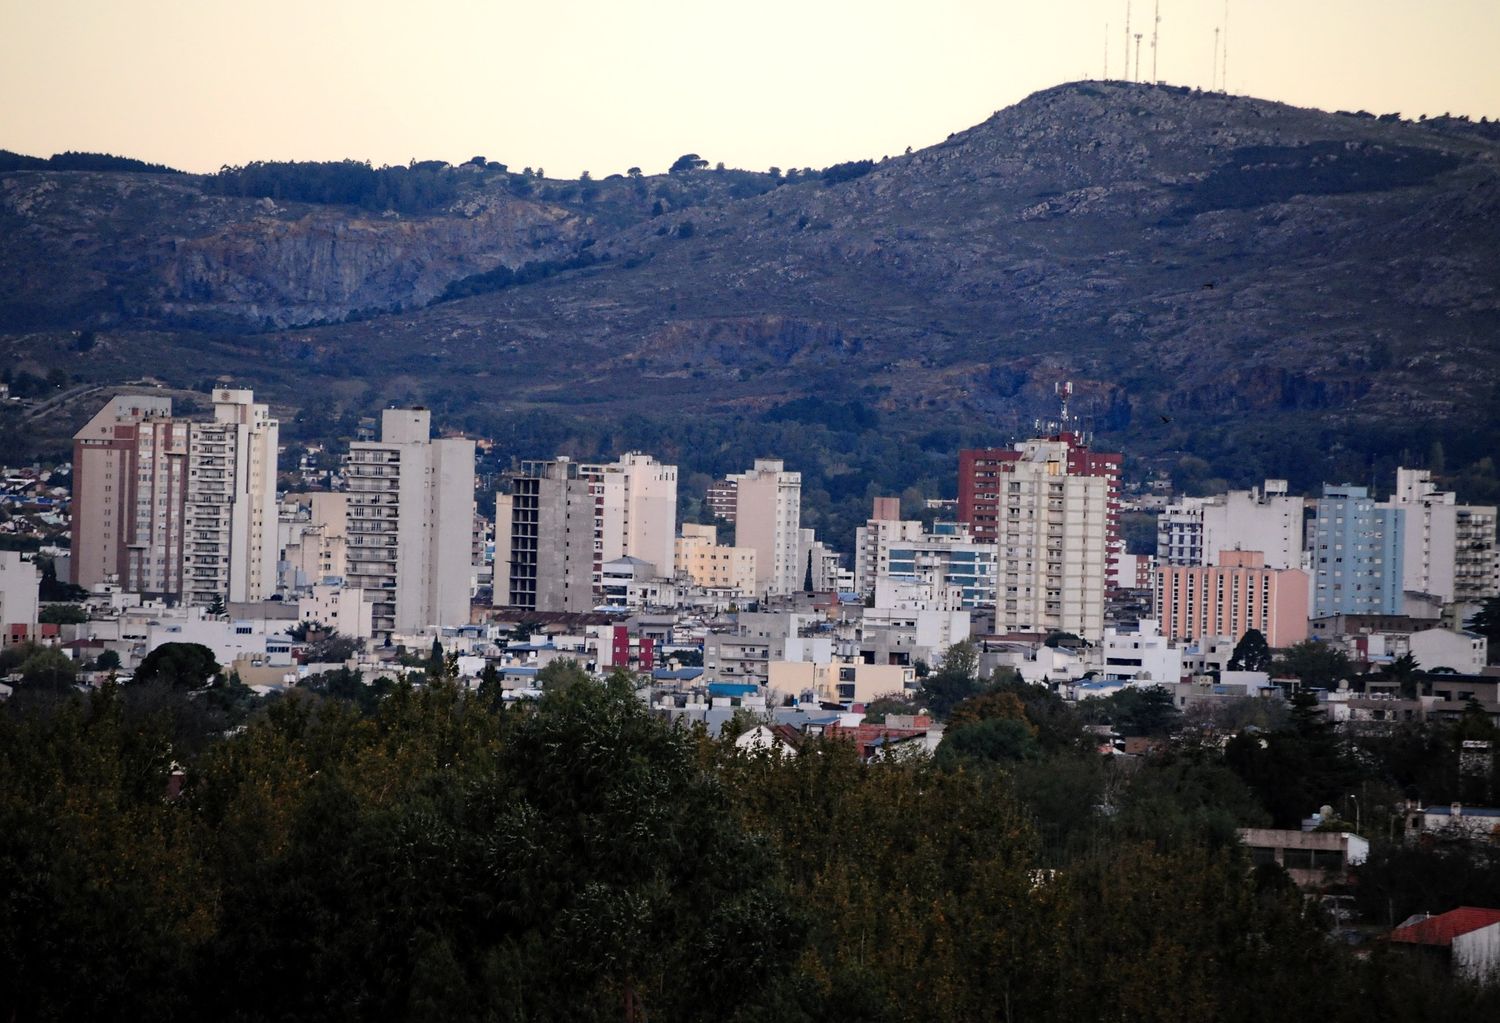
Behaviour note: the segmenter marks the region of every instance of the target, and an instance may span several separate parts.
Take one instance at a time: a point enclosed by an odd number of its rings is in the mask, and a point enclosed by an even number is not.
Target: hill
[[[1449,471],[1466,470],[1474,499],[1496,486],[1486,457],[1500,447],[1500,151],[1489,126],[1333,114],[1245,98],[1123,83],[1074,83],[1041,92],[929,150],[797,176],[697,169],[667,175],[558,183],[486,163],[451,169],[453,201],[426,213],[229,194],[213,177],[35,171],[0,174],[0,341],[15,365],[105,379],[139,376],[141,365],[179,387],[225,375],[249,382],[286,406],[291,437],[336,434],[386,401],[424,401],[447,423],[496,438],[501,457],[646,446],[705,476],[738,467],[755,452],[780,451],[809,475],[810,518],[845,532],[870,493],[911,481],[930,494],[953,487],[954,449],[966,442],[1001,442],[1053,411],[1052,383],[1072,378],[1101,443],[1126,450],[1134,473],[1158,467],[1189,488],[1289,475],[1301,487],[1326,479],[1385,482],[1394,463],[1443,456]]]

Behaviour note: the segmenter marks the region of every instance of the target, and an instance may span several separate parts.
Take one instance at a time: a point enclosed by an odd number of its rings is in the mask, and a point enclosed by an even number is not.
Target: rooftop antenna
[[[1152,74],[1151,81],[1153,85],[1159,81],[1157,70],[1158,40],[1160,19],[1159,8],[1160,0],[1155,0],[1151,46],[1152,56]]]
[[[1130,30],[1130,0],[1127,0],[1126,6],[1125,23],[1125,47],[1123,52],[1125,65],[1123,79],[1128,81],[1130,78]]]
[[[1060,401],[1060,432],[1066,432],[1071,420],[1069,413],[1068,404],[1073,392],[1073,386],[1071,381],[1062,381],[1054,385],[1054,390]]]
[[[1143,33],[1136,32],[1133,37],[1135,41],[1135,72],[1134,81],[1139,82],[1140,70],[1140,53],[1139,55],[1140,44],[1143,37]]]

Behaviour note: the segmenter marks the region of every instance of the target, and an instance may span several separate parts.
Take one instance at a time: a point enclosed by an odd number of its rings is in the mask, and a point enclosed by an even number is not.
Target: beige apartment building
[[[736,540],[738,545],[754,549],[756,556],[756,595],[780,595],[801,591],[806,569],[801,543],[800,510],[801,473],[786,471],[780,459],[757,459],[750,471],[728,477],[736,486]]]
[[[209,422],[174,418],[170,398],[124,395],[113,397],[74,437],[73,549],[71,580],[85,588],[114,581],[124,590],[200,606],[225,601],[262,600],[274,593],[278,558],[275,488],[279,427],[264,405],[255,404],[249,390],[219,389],[213,392],[214,416]]]
[[[1068,440],[1037,440],[1028,441],[1019,449],[1019,457],[999,466],[996,571],[996,628],[1003,632],[1068,632],[1094,643],[1102,640],[1109,523],[1109,480],[1103,476],[1071,473]]]
[[[708,589],[728,590],[751,597],[756,591],[756,553],[753,548],[717,545],[717,527],[710,525],[683,523],[682,536],[676,539],[674,562],[677,575],[691,579],[694,584]]]

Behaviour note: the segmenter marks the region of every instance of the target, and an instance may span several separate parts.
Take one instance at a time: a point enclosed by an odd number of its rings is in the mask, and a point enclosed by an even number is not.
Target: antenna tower
[[[1123,52],[1123,57],[1125,65],[1123,79],[1128,81],[1130,78],[1130,29],[1130,0],[1127,0],[1125,18],[1125,44]]]
[[[1210,91],[1217,89],[1218,79],[1219,41],[1221,28],[1215,26],[1214,33],[1214,44]]]
[[[1143,37],[1143,33],[1136,32],[1133,37],[1135,41],[1135,74],[1134,81],[1139,82],[1140,78],[1140,53],[1139,55],[1140,44]]]
[[[1068,406],[1069,401],[1073,393],[1073,386],[1071,381],[1063,381],[1054,385],[1054,390],[1060,401],[1060,432],[1067,432],[1071,421]]]
[[[1109,66],[1109,48],[1108,44],[1109,38],[1109,26],[1106,21],[1105,28],[1104,53],[1103,72],[1103,80],[1108,82],[1109,78],[1108,72]]]
[[[1225,0],[1224,7],[1223,32],[1223,47],[1220,65],[1222,84],[1222,91],[1227,94],[1227,61],[1228,39],[1229,7],[1229,0]]]
[[[1160,0],[1155,0],[1153,22],[1153,28],[1151,44],[1152,58],[1152,69],[1151,84],[1159,82],[1157,70],[1158,46],[1159,25],[1161,20],[1159,13]]]

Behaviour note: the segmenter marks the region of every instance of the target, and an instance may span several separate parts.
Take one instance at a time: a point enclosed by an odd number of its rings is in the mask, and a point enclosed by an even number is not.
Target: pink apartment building
[[[1284,648],[1308,638],[1308,577],[1301,569],[1266,569],[1262,551],[1221,551],[1217,566],[1162,566],[1157,569],[1155,579],[1155,606],[1163,635],[1174,642],[1193,641],[1203,636],[1225,636],[1237,639],[1251,628],[1261,631],[1272,648]]]

